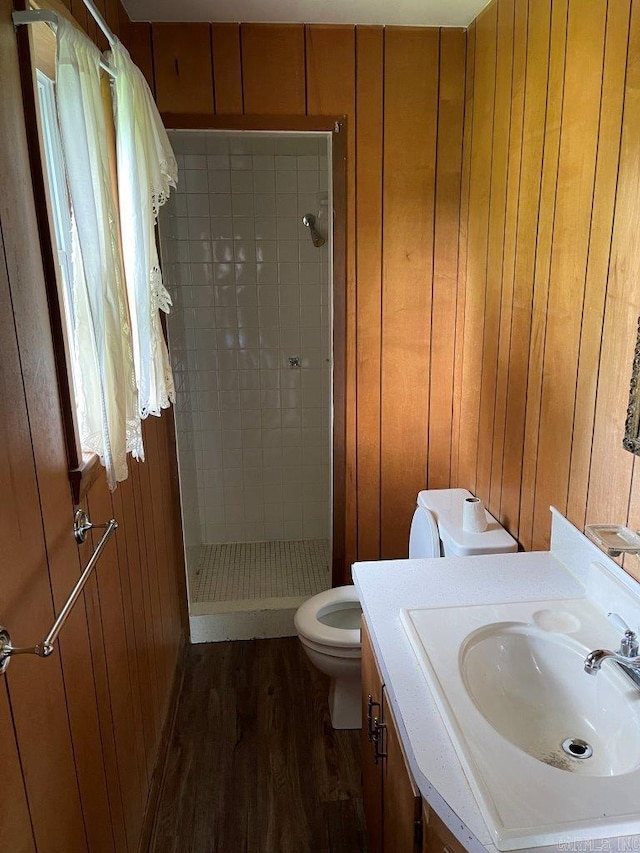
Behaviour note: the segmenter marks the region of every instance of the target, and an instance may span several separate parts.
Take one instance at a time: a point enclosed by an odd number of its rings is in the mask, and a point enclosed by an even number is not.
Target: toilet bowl
[[[294,618],[295,627],[304,650],[312,663],[330,678],[329,706],[333,728],[350,729],[361,728],[361,644],[360,625],[362,612],[357,592],[352,584],[323,591],[304,602],[297,611]],[[462,502],[472,494],[463,489],[444,490],[426,490],[419,493],[410,531],[409,554],[410,559],[509,552],[518,550],[516,542],[488,512],[487,529],[481,533],[470,533],[462,528]]]
[[[309,599],[300,606],[294,617],[296,631],[307,655],[316,668],[331,678],[329,705],[333,728],[359,728],[361,724],[360,695],[361,636],[360,627],[362,611],[357,593],[353,584],[327,590]]]

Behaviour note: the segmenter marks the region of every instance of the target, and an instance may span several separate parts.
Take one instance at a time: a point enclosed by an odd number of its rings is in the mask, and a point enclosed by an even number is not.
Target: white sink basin
[[[584,674],[584,658],[590,650],[563,635],[553,635],[535,626],[518,623],[497,623],[475,631],[464,641],[460,653],[460,667],[463,683],[478,710],[497,732],[518,748],[538,760],[561,770],[592,776],[610,776],[630,773],[640,766],[640,719],[630,707],[628,684],[620,682],[611,663],[605,665],[596,678]]]
[[[584,658],[592,648],[615,648],[619,637],[604,615],[586,599],[407,610],[401,612],[403,622],[496,846],[503,851],[640,832],[640,691],[609,661],[596,677],[584,673]]]

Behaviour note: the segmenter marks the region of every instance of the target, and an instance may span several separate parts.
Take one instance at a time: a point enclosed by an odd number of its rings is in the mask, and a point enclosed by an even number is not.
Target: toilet
[[[322,672],[330,677],[329,707],[333,727],[337,729],[356,729],[361,727],[361,648],[360,625],[362,612],[355,586],[349,585],[326,590],[305,601],[296,612],[294,619],[295,627],[302,645],[311,662]],[[422,490],[418,495],[409,538],[409,559],[440,557],[482,555],[515,552],[518,544],[486,510],[487,528],[481,533],[465,531],[462,521],[464,500],[473,497],[466,489]]]

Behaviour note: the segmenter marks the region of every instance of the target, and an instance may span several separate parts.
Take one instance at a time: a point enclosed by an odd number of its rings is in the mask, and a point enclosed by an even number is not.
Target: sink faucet
[[[619,664],[632,670],[637,670],[640,676],[640,656],[628,657],[612,651],[599,649],[589,653],[585,659],[584,666],[584,671],[591,675],[596,675],[600,670],[602,664],[605,660],[610,659]]]
[[[636,634],[616,613],[609,613],[609,618],[615,626],[624,631],[624,635],[621,640],[620,647],[617,652],[608,650],[598,649],[590,652],[584,660],[584,671],[591,675],[597,675],[604,661],[610,659],[621,666],[640,688],[640,645]]]

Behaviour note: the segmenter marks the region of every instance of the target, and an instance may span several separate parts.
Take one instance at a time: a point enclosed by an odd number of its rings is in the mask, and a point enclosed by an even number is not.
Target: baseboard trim
[[[156,816],[164,779],[168,755],[184,678],[186,655],[189,642],[184,632],[181,637],[172,687],[166,715],[161,734],[158,752],[155,765],[150,784],[138,848],[138,853],[148,853],[152,845],[155,827]]]

